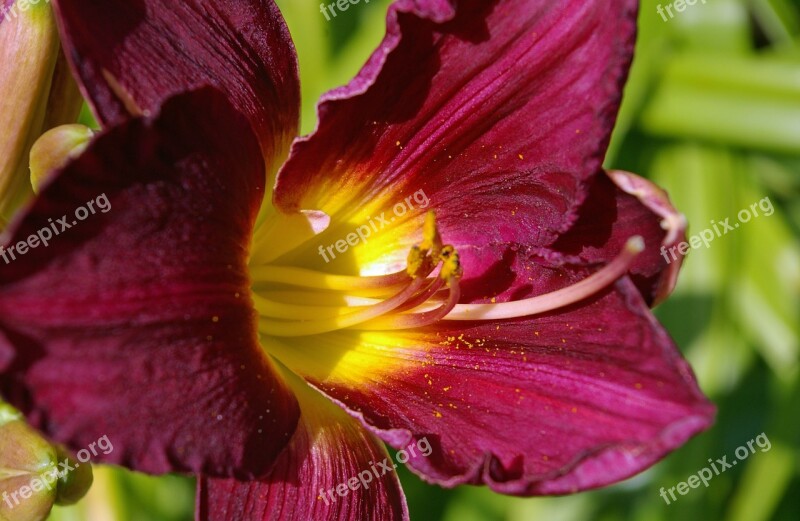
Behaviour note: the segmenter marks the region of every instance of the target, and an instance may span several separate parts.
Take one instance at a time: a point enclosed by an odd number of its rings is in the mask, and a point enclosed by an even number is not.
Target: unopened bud
[[[90,488],[93,482],[93,474],[91,464],[87,463],[80,464],[65,451],[59,448],[57,454],[60,472],[57,489],[56,504],[61,505],[72,505],[84,497]]]
[[[45,1],[19,0],[8,5],[0,21],[0,110],[4,124],[0,127],[0,228],[9,221],[16,210],[32,193],[28,172],[29,149],[42,132],[56,125],[75,122],[82,100],[74,81],[69,72],[65,59],[60,54],[60,44],[51,5]]]
[[[33,429],[26,424],[19,414],[6,404],[0,403],[0,519],[7,521],[39,521],[46,518],[55,502],[57,490],[57,482],[46,476],[56,470],[56,450]]]
[[[31,181],[34,191],[38,192],[40,186],[50,172],[61,168],[84,151],[88,145],[94,133],[89,127],[77,124],[59,126],[44,133],[35,143],[31,150],[30,159],[30,165]]]

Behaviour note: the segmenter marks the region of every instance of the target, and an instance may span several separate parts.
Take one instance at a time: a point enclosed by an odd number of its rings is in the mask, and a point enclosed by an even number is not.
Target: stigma
[[[258,328],[261,335],[276,337],[295,337],[316,335],[344,329],[377,331],[422,328],[446,320],[469,321],[501,320],[532,316],[558,309],[581,301],[596,294],[626,274],[637,255],[644,249],[644,240],[639,236],[630,237],[616,258],[581,281],[556,291],[517,301],[486,304],[458,304],[461,294],[460,287],[463,271],[458,252],[452,245],[443,244],[434,213],[430,211],[425,217],[422,242],[409,250],[405,270],[381,276],[346,276],[287,266],[268,265],[251,267],[254,306],[259,315]]]

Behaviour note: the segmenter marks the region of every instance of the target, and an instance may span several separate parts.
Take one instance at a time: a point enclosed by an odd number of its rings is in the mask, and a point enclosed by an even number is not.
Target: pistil
[[[593,274],[577,283],[550,293],[531,298],[510,302],[491,304],[459,304],[447,315],[446,320],[497,320],[524,317],[543,313],[565,307],[583,300],[599,292],[622,276],[627,272],[637,255],[644,250],[644,242],[641,236],[632,236],[626,243],[622,251],[612,262]]]

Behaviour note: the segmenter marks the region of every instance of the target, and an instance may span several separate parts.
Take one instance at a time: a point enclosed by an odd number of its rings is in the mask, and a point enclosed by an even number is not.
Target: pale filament
[[[470,321],[499,320],[533,316],[572,305],[598,293],[626,274],[637,256],[645,248],[641,236],[632,236],[613,260],[581,281],[550,293],[510,302],[479,304],[459,304],[461,267],[457,253],[453,247],[441,245],[434,219],[430,213],[426,220],[425,241],[410,252],[407,270],[377,277],[366,277],[335,275],[304,269],[280,266],[265,266],[252,268],[254,306],[260,315],[259,332],[265,336],[292,337],[315,335],[343,329],[371,330],[395,330],[425,327],[443,320]]]

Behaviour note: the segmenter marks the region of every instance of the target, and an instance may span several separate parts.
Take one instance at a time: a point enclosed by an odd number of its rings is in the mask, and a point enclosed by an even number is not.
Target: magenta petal
[[[298,406],[258,344],[246,262],[252,227],[263,193],[263,157],[248,123],[216,90],[204,89],[171,99],[153,120],[130,120],[99,137],[81,157],[67,166],[13,226],[7,247],[49,227],[65,214],[68,229],[51,238],[48,248],[40,244],[9,264],[0,263],[0,391],[53,439],[79,451],[106,434],[115,447],[103,460],[148,472],[190,471],[222,476],[252,477],[265,474],[293,433],[299,414]],[[74,216],[91,201],[95,211],[79,223]]]
[[[314,208],[335,215],[382,200],[391,206],[421,188],[429,196],[440,217],[443,232],[458,230],[459,242],[474,244],[523,242],[534,245],[546,245],[573,222],[576,209],[585,196],[584,182],[598,171],[615,117],[634,44],[636,5],[634,0],[552,2],[539,0],[460,1],[453,10],[448,1],[399,1],[390,8],[386,38],[358,76],[348,85],[324,95],[319,109],[320,125],[312,136],[296,141],[289,159],[279,176],[275,202],[287,211]]]
[[[270,475],[260,481],[242,482],[231,479],[200,478],[197,498],[197,519],[204,521],[400,521],[409,520],[405,498],[391,460],[382,444],[350,417],[326,399],[300,382],[301,389],[295,386],[302,411],[301,421],[291,442],[279,459]]]
[[[411,468],[429,480],[446,486],[485,483],[498,492],[523,495],[561,494],[608,485],[642,471],[712,424],[714,409],[700,391],[689,366],[649,310],[636,287],[625,278],[615,288],[581,306],[532,318],[480,323],[444,322],[423,331],[394,332],[361,338],[354,333],[349,344],[345,337],[315,339],[314,347],[327,349],[329,359],[340,360],[334,368],[289,362],[315,386],[348,409],[380,437],[396,448],[426,437],[434,447],[430,457],[410,461]],[[582,277],[577,274],[555,268],[548,279],[552,290]],[[306,350],[297,343],[290,346],[297,360],[307,359]],[[357,345],[358,360],[369,361],[368,372],[350,356],[351,345]]]
[[[272,0],[217,0],[213,2],[198,0],[105,0],[102,5],[90,0],[55,0],[65,50],[99,121],[105,126],[116,124],[130,117],[126,97],[142,110],[154,112],[171,95],[210,83],[225,92],[235,107],[249,118],[267,158],[279,159],[296,134],[299,115],[299,83],[295,50],[281,14]]]

